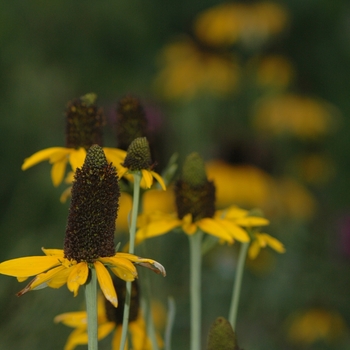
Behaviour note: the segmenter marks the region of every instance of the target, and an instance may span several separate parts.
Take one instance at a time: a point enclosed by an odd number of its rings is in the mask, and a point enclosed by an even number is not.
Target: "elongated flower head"
[[[192,214],[192,220],[196,221],[206,217],[210,218],[214,216],[215,210],[215,187],[213,183],[207,179],[204,162],[198,153],[191,153],[186,159],[183,166],[181,177],[175,184],[175,192],[177,212],[179,219],[181,219],[188,214]]]
[[[149,144],[146,137],[141,137],[136,139],[132,142],[128,148],[126,157],[122,165],[127,168],[131,171],[136,171],[144,169],[150,170],[152,166],[152,162],[150,149]]]
[[[115,168],[112,164],[108,164],[102,148],[95,144],[89,149],[84,163],[81,169],[77,168],[72,188],[72,195],[66,231],[64,246],[64,253],[66,258],[75,260],[78,262],[85,261],[91,263],[100,257],[112,257],[115,253],[114,240],[115,222],[117,214],[118,204],[120,193],[117,174]]]
[[[116,123],[117,131],[116,129],[117,135],[118,148],[125,150],[127,150],[132,141],[139,137],[143,137],[147,136],[148,121],[147,121],[144,110],[138,98],[128,95],[130,96],[126,96],[120,100],[117,109],[117,119]]]
[[[68,103],[66,114],[66,148],[78,148],[82,147],[88,150],[92,145],[97,144],[102,145],[102,127],[105,123],[105,118],[102,109],[98,109],[95,102],[97,98],[96,94],[92,93],[89,93],[77,99],[75,99]]]
[[[126,294],[126,282],[119,278],[113,278],[113,283],[116,290],[118,294],[119,306],[117,308],[110,303],[106,298],[105,301],[105,306],[106,316],[109,321],[113,322],[117,325],[122,325],[123,321],[124,310],[124,306]],[[140,298],[139,287],[136,279],[132,282],[131,297],[129,315],[129,322],[132,322],[136,320],[138,316],[140,308]]]

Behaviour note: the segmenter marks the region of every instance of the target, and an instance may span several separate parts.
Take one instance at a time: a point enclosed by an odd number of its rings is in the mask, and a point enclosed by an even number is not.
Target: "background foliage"
[[[252,97],[244,93],[242,99],[220,98],[202,95],[192,100],[166,101],[154,87],[154,81],[160,69],[159,56],[164,46],[180,35],[190,32],[193,21],[199,12],[221,2],[212,0],[167,2],[156,0],[146,2],[138,0],[103,1],[36,1],[2,1],[0,16],[0,68],[1,160],[0,261],[24,255],[40,255],[40,247],[62,247],[68,204],[62,205],[58,199],[62,189],[53,188],[49,176],[49,164],[41,164],[23,173],[20,168],[24,158],[43,148],[64,145],[64,109],[67,101],[89,92],[96,92],[108,118],[112,122],[117,101],[127,93],[136,94],[144,101],[156,136],[159,171],[173,152],[180,151],[180,163],[188,152],[199,151],[206,160],[221,158],[234,164],[245,163],[259,167],[274,177],[289,175],[300,181],[291,162],[295,156],[314,149],[331,160],[331,164],[319,172],[332,170],[332,176],[317,186],[304,182],[317,204],[317,211],[310,217],[301,220],[294,217],[270,217],[272,224],[269,230],[285,244],[288,253],[281,255],[270,255],[249,265],[244,280],[237,332],[241,347],[245,349],[348,349],[350,342],[348,328],[350,324],[349,282],[350,262],[349,151],[350,103],[350,6],[347,1],[283,0],[290,17],[288,29],[274,44],[273,51],[285,55],[293,64],[297,75],[292,90],[325,100],[337,107],[336,128],[319,142],[306,142],[283,136],[276,138],[266,136],[250,127],[247,109]],[[34,292],[21,298],[14,296],[21,287],[15,280],[2,276],[0,292],[0,349],[62,349],[70,330],[61,325],[54,325],[52,320],[58,313],[77,310],[83,299],[73,299],[66,288]],[[177,304],[177,317],[174,332],[174,349],[184,348],[188,344],[187,241],[178,235],[161,236],[150,248],[150,256],[163,263],[168,271],[168,278],[154,283],[154,293],[165,305],[168,294],[174,296]],[[203,320],[204,332],[216,316],[226,316],[233,279],[235,248],[218,247],[205,257]],[[345,331],[335,332],[329,341],[309,345],[297,344],[288,338],[291,316],[315,308],[338,313],[344,325],[335,328]],[[114,146],[113,131],[106,129],[106,145]],[[231,154],[237,155],[237,142],[244,157],[239,159]],[[304,213],[299,201],[296,206]]]

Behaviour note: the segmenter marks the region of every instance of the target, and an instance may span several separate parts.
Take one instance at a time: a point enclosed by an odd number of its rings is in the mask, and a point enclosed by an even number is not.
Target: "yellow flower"
[[[339,114],[336,108],[328,103],[310,98],[292,94],[284,94],[266,98],[260,101],[256,106],[255,113],[253,119],[253,126],[257,129],[273,135],[278,135],[291,134],[303,139],[314,139],[329,134],[335,126],[335,119]]]
[[[130,145],[126,154],[126,156],[119,170],[119,177],[124,176],[130,180],[132,180],[131,174],[136,171],[141,172],[142,177],[140,186],[143,188],[150,188],[153,183],[153,179],[156,179],[164,191],[166,190],[166,186],[161,176],[152,170],[152,164],[150,151],[148,142],[145,137],[141,137],[134,139]]]
[[[277,4],[272,2],[260,2],[247,4],[230,2],[221,4],[204,11],[197,18],[194,26],[195,32],[199,39],[210,45],[217,46],[226,46],[231,45],[239,40],[248,46],[256,45],[267,40],[270,36],[278,34],[285,28],[288,18],[287,14],[284,8]]]
[[[117,296],[109,273],[107,267],[118,277],[126,281],[133,281],[137,276],[137,272],[134,264],[145,266],[164,275],[165,273],[163,266],[154,260],[141,258],[131,254],[125,253],[117,253],[113,256],[105,257],[100,257],[92,263],[84,261],[78,262],[74,260],[65,258],[64,250],[59,249],[43,249],[45,256],[33,256],[14,259],[0,263],[0,274],[17,277],[18,281],[21,282],[32,276],[36,277],[23,289],[16,295],[20,296],[31,290],[41,289],[46,287],[55,288],[59,288],[66,283],[68,288],[76,296],[80,286],[85,284],[89,275],[89,269],[94,268],[96,271],[98,281],[102,291],[105,296],[113,305],[118,306],[118,301]]]
[[[248,255],[251,259],[255,259],[258,255],[261,249],[262,248],[266,248],[264,247],[269,246],[273,249],[279,253],[284,253],[285,251],[284,245],[279,241],[275,238],[265,233],[253,233],[254,239],[253,239],[249,248]]]
[[[344,334],[347,327],[343,318],[338,312],[319,308],[313,308],[306,311],[293,314],[290,320],[290,325],[288,333],[288,337],[293,343],[309,345],[321,341],[331,343],[340,338]]]
[[[158,75],[155,82],[155,86],[161,95],[168,99],[181,98],[191,99],[202,93],[207,93],[218,96],[224,95],[235,90],[238,84],[239,76],[239,66],[236,58],[231,54],[216,53],[202,48],[190,39],[186,38],[167,45],[163,50],[160,56],[160,60],[161,70]]]
[[[106,303],[106,301],[102,295],[98,294],[97,308],[98,312],[98,339],[100,340],[106,337],[112,332],[114,332],[112,340],[112,350],[119,350],[121,337],[122,325],[122,320],[118,319],[122,317],[122,312],[117,313],[118,309]],[[73,350],[79,345],[83,345],[88,344],[87,323],[87,315],[86,311],[81,311],[79,312],[70,312],[58,315],[54,320],[56,322],[61,322],[67,326],[75,328],[73,332],[69,336],[66,344],[64,350]],[[135,314],[130,317],[128,330],[130,334],[134,350],[152,350],[151,343],[147,335],[147,331],[145,321],[140,311],[138,309]],[[133,298],[131,301],[131,308],[133,308]],[[128,349],[127,343],[124,349]],[[121,302],[121,307],[123,306]]]

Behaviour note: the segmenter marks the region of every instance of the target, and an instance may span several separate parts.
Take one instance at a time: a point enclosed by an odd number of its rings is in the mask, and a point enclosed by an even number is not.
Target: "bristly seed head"
[[[126,295],[126,283],[124,280],[114,277],[113,278],[113,283],[118,296],[118,307],[116,308],[105,298],[105,303],[106,317],[110,322],[114,322],[117,326],[122,325],[123,321],[124,307]],[[139,288],[137,280],[133,280],[131,288],[131,296],[129,316],[129,323],[135,321],[138,316],[140,308],[140,295]]]
[[[179,219],[181,219],[188,214],[192,214],[193,223],[194,222],[206,217],[213,218],[215,211],[215,187],[212,181],[208,181],[206,174],[204,161],[202,159],[197,153],[191,153],[186,159],[183,166],[181,177],[175,184],[174,192],[175,192],[177,212]]]
[[[92,145],[97,144],[102,146],[102,128],[105,123],[105,118],[102,109],[97,109],[96,103],[97,95],[93,93],[89,93],[77,99],[72,100],[68,104],[66,112],[66,148],[78,148],[82,147],[88,150]]]
[[[76,170],[75,177],[72,188],[72,194],[66,230],[64,245],[64,253],[66,258],[75,260],[78,262],[85,261],[91,263],[100,257],[114,256],[115,252],[114,236],[118,205],[120,193],[117,174],[115,167],[108,163],[102,148],[97,145],[93,145],[88,151],[83,167]]]
[[[126,96],[120,100],[117,109],[117,113],[116,128],[118,147],[126,151],[133,140],[139,137],[143,137],[147,136],[148,122],[146,117],[145,112],[138,98],[128,95],[130,96]]]
[[[145,169],[149,170],[151,168],[152,162],[149,144],[146,137],[141,137],[136,139],[132,142],[128,148],[126,157],[122,165],[132,171],[136,171],[138,170]]]

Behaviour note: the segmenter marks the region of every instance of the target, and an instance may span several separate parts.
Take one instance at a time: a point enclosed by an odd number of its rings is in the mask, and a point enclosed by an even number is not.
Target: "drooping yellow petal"
[[[58,267],[53,268],[46,272],[37,275],[24,289],[17,293],[17,296],[21,296],[26,293],[32,290],[36,290],[41,289],[48,287],[48,281],[49,281],[58,273],[65,269],[67,269],[63,266],[56,266]]]
[[[98,338],[99,340],[103,339],[108,335],[114,330],[116,326],[115,322],[107,322],[98,326]]]
[[[225,228],[225,227],[221,225],[219,221],[211,218],[204,218],[196,222],[198,226],[203,232],[205,232],[219,238],[224,240],[229,243],[233,243],[233,239],[232,237]]]
[[[75,172],[77,168],[81,168],[83,164],[86,157],[86,150],[82,147],[80,147],[80,148],[71,152],[69,157],[69,161],[73,171]]]
[[[249,212],[236,206],[232,206],[223,212],[225,213],[225,218],[230,219],[238,219],[247,216]]]
[[[0,274],[2,274],[17,277],[24,277],[33,276],[39,274],[56,266],[61,264],[58,257],[52,256],[33,256],[31,257],[25,257],[9,260],[4,262],[0,264]]]
[[[258,256],[259,253],[261,248],[259,242],[257,241],[253,241],[250,246],[249,249],[248,254],[249,258],[253,260],[254,259]]]
[[[73,350],[79,345],[83,345],[88,344],[88,335],[86,331],[86,328],[77,328],[70,334],[65,345],[64,350]]]
[[[74,293],[74,296],[76,296],[78,292],[78,290],[80,286],[85,284],[88,277],[89,271],[89,270],[88,266],[86,262],[80,262],[71,268],[71,271],[68,277],[67,281],[67,285],[68,289]]]
[[[192,214],[189,213],[184,216],[182,220],[182,229],[186,234],[190,235],[194,234],[197,230],[197,224],[192,222],[194,221],[192,219]]]
[[[236,220],[235,221],[236,224],[240,226],[248,227],[252,227],[263,226],[269,225],[270,221],[262,217],[247,216],[247,217],[240,218]]]
[[[98,281],[102,291],[107,300],[109,300],[116,308],[118,305],[118,301],[115,289],[110,275],[105,266],[99,261],[94,261],[94,265],[96,272]]]
[[[67,159],[63,159],[54,163],[53,164],[51,170],[51,178],[54,186],[57,187],[62,181],[64,177],[65,172],[67,163]]]
[[[142,175],[141,186],[143,182],[145,184],[143,184],[144,186],[142,187],[149,188],[152,186],[153,182],[153,177],[150,171],[145,169],[141,169]]]
[[[64,190],[60,197],[60,201],[61,203],[65,203],[70,196],[71,196],[71,192],[72,186],[69,186],[68,188]]]
[[[69,312],[58,315],[54,318],[54,322],[56,323],[60,323],[60,322],[67,326],[75,328],[80,327],[84,327],[82,326],[87,325],[87,312],[85,311],[81,311],[77,312]]]
[[[58,272],[52,279],[47,282],[47,286],[51,288],[57,289],[61,287],[65,284],[67,283],[68,277],[71,271],[71,267],[67,267],[66,264],[62,264],[65,268]]]
[[[181,221],[177,219],[171,219],[169,220],[157,221],[153,222],[141,227],[136,233],[136,241],[139,242],[149,238],[155,237],[166,233],[181,225]]]
[[[37,152],[31,156],[25,159],[23,164],[21,168],[23,170],[25,170],[43,161],[48,160],[51,162],[52,159],[61,158],[65,156],[66,154],[70,152],[70,149],[69,149],[62,147],[52,147]]]
[[[160,175],[153,171],[151,171],[152,176],[156,179],[161,186],[161,187],[165,192],[166,190],[166,186],[164,182],[164,181]]]
[[[271,248],[280,253],[284,253],[286,251],[284,246],[280,241],[273,237],[265,233],[260,233],[262,234],[255,234],[258,235],[264,239],[267,245],[269,245]]]
[[[116,276],[126,281],[134,281],[137,276],[137,271],[133,263],[129,260],[124,258],[116,257],[102,257],[98,259],[105,265],[107,265]]]
[[[224,227],[225,227],[227,231],[231,234],[234,239],[239,241],[242,242],[249,242],[250,240],[249,234],[242,228],[240,227],[230,220],[222,219],[217,219],[220,224]]]

